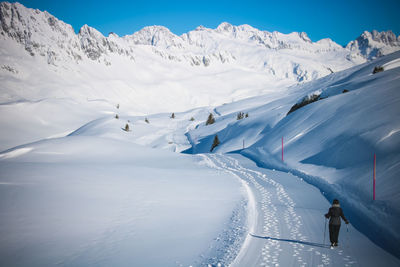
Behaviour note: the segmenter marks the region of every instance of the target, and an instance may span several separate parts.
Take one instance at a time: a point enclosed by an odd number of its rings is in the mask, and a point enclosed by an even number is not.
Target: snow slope
[[[209,153],[215,134],[222,143],[214,151],[219,153],[237,151],[253,160],[260,166],[293,172],[318,188],[331,200],[336,197],[342,200],[343,205],[348,211],[348,216],[355,226],[372,240],[395,255],[400,255],[397,245],[400,239],[396,226],[400,224],[400,212],[399,207],[400,195],[399,172],[398,167],[400,151],[400,120],[400,90],[400,70],[397,63],[400,57],[400,53],[397,52],[367,64],[361,65],[345,71],[333,74],[313,82],[289,88],[283,92],[245,100],[215,108],[216,123],[208,126],[202,124],[187,134],[192,143],[192,148],[188,149],[188,153]],[[320,95],[321,100],[305,106],[287,115],[291,107],[306,97],[313,94]],[[377,157],[376,201],[372,200],[373,157],[375,152]],[[375,66],[386,66],[386,71],[371,74]],[[249,117],[241,120],[236,119],[238,112],[249,113]],[[284,142],[284,163],[282,159],[282,137]]]
[[[9,266],[183,266],[228,263],[235,257],[246,225],[245,198],[240,181],[226,174],[217,172],[199,164],[200,158],[135,145],[128,141],[133,134],[118,129],[121,136],[125,136],[125,140],[116,138],[73,134],[66,137],[49,139],[21,146],[0,155],[0,266]],[[100,132],[101,125],[95,129]],[[102,131],[109,131],[106,126]]]

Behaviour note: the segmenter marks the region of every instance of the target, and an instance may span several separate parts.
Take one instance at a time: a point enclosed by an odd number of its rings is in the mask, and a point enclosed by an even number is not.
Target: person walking
[[[340,207],[339,200],[335,199],[334,198],[332,206],[330,207],[328,213],[324,216],[328,219],[329,217],[329,230],[331,246],[332,247],[338,246],[338,239],[341,223],[341,217],[345,222],[347,224],[349,223],[345,216],[344,215],[342,208]]]

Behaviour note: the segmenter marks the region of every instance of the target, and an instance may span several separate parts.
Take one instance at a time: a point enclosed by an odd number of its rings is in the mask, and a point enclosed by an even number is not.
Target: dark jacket
[[[329,224],[336,225],[341,225],[341,222],[340,217],[344,220],[347,225],[348,221],[344,215],[342,210],[339,204],[333,204],[331,208],[330,206],[328,213],[326,214],[325,215],[326,218],[330,218],[329,223]]]

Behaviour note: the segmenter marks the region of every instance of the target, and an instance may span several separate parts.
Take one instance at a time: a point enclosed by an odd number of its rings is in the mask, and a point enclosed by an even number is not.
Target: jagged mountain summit
[[[355,52],[360,54],[367,59],[370,60],[392,53],[400,49],[400,36],[396,37],[396,36],[392,31],[382,32],[377,32],[375,29],[371,32],[366,31],[355,40],[350,42],[346,47],[348,49]]]
[[[107,37],[92,27],[85,25],[76,34],[72,26],[56,18],[47,12],[27,8],[18,3],[0,2],[0,15],[1,77],[10,77],[4,87],[10,89],[0,95],[1,102],[17,101],[23,99],[39,99],[38,86],[42,97],[69,97],[80,100],[91,98],[100,98],[113,102],[133,103],[144,112],[159,112],[172,108],[180,110],[199,106],[220,104],[283,88],[296,83],[310,81],[353,66],[400,49],[400,39],[391,32],[364,32],[360,37],[343,47],[328,38],[313,43],[304,32],[285,34],[274,32],[261,31],[248,25],[234,26],[225,22],[221,24],[214,30],[200,26],[194,30],[179,36],[162,26],[149,26],[131,35],[121,37],[111,32]],[[15,78],[31,89],[28,93],[16,89]],[[26,84],[29,76],[39,80],[42,75],[46,83],[39,82],[32,85],[32,79]],[[65,84],[74,88],[74,90],[65,90]],[[49,77],[56,85],[49,85]],[[102,83],[97,82],[100,76]]]

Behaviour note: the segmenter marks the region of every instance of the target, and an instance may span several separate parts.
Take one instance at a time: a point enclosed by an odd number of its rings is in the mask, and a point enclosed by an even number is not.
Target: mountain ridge
[[[232,25],[227,22],[223,22],[215,29],[209,29],[201,26],[180,36],[174,34],[167,28],[163,26],[148,26],[130,35],[119,37],[114,34],[112,38],[125,42],[127,46],[131,48],[135,45],[149,45],[159,48],[163,48],[169,51],[186,50],[192,46],[199,48],[206,48],[201,51],[203,56],[208,56],[205,50],[211,51],[214,44],[208,44],[206,38],[210,39],[214,36],[205,36],[199,32],[210,34],[219,34],[232,39],[237,39],[264,46],[268,49],[278,50],[283,49],[295,49],[311,51],[317,53],[342,50],[342,47],[330,39],[323,39],[313,43],[305,32],[294,32],[287,34],[276,32],[261,31],[247,24],[236,26]],[[112,45],[109,40],[110,36],[105,36],[94,28],[84,24],[76,35],[72,26],[56,18],[46,11],[42,12],[36,9],[27,8],[18,3],[1,2],[0,8],[1,20],[1,33],[3,37],[8,36],[25,45],[25,49],[32,54],[42,46],[49,45],[35,40],[35,35],[45,36],[52,32],[54,33],[48,36],[54,41],[67,41],[75,48],[79,48],[76,44],[80,42],[80,49],[76,49],[75,54],[83,53],[92,60],[97,60],[101,55],[116,51],[120,54],[130,54],[130,50],[122,49],[120,44]],[[348,43],[344,49],[350,51],[347,56],[348,61],[358,57],[369,60],[400,49],[400,38],[390,31],[380,33],[376,31],[368,32],[366,31],[355,40]],[[40,19],[46,23],[50,31],[40,32],[40,28],[45,28],[44,23],[40,23]],[[305,43],[317,47],[317,49],[303,45]],[[193,65],[202,65],[197,62],[192,60]],[[66,48],[61,44],[57,45],[62,48]],[[79,61],[79,56],[73,58]],[[73,49],[68,50],[72,54]],[[38,53],[43,54],[43,50]],[[214,49],[213,53],[218,52]]]
[[[182,111],[196,107],[217,105],[258,95],[276,90],[283,90],[289,86],[314,80],[338,71],[346,69],[400,49],[400,40],[392,33],[366,33],[345,48],[327,38],[313,43],[305,32],[284,33],[261,31],[247,24],[235,26],[223,21],[215,30],[201,26],[180,36],[174,34],[165,26],[148,26],[130,35],[120,36],[111,32],[106,38],[99,30],[84,24],[76,34],[72,26],[58,19],[47,12],[25,7],[18,3],[0,2],[0,57],[2,61],[0,68],[0,74],[6,82],[3,86],[6,90],[0,96],[0,103],[29,100],[36,100],[46,97],[69,97],[80,102],[101,96],[111,102],[136,106],[134,112],[157,113],[171,110]],[[65,86],[74,89],[66,91]],[[31,88],[24,91],[18,88]]]

